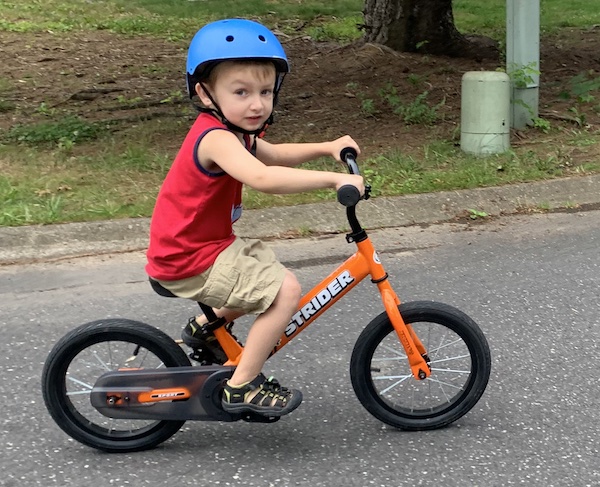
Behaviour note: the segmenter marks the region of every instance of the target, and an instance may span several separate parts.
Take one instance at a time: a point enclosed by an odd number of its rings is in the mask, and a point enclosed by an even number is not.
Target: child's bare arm
[[[339,161],[340,151],[346,147],[352,147],[360,154],[359,146],[350,136],[346,135],[335,140],[326,142],[316,143],[294,143],[272,144],[262,139],[257,140],[257,158],[267,165],[275,165],[292,167],[325,156],[330,156]]]
[[[298,193],[318,189],[332,188],[337,189],[346,184],[356,186],[363,195],[364,185],[362,177],[343,173],[305,170],[282,166],[267,166],[248,152],[242,145],[237,137],[230,132],[222,130],[214,130],[205,135],[198,149],[198,157],[202,165],[211,172],[222,170],[243,183],[261,192],[277,194]]]

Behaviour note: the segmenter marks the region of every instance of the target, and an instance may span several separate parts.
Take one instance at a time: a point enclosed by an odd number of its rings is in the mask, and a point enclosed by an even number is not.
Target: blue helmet
[[[194,85],[205,79],[216,64],[221,61],[245,59],[252,60],[269,60],[273,62],[277,71],[277,80],[275,92],[279,90],[284,75],[289,72],[289,64],[284,49],[274,34],[264,26],[256,22],[243,19],[226,19],[207,24],[196,33],[189,46],[187,60],[187,82],[188,92],[191,98],[195,93]]]

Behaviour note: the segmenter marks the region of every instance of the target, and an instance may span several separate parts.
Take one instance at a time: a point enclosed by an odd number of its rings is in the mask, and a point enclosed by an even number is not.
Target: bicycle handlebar
[[[347,164],[348,170],[350,174],[360,175],[360,171],[356,162],[357,153],[355,149],[351,147],[347,147],[341,150],[340,156],[341,160]]]
[[[370,186],[366,185],[365,188],[365,193],[362,198],[358,189],[352,185],[345,185],[338,189],[337,196],[338,202],[347,207],[351,207],[354,206],[362,199],[368,199],[370,190]],[[357,153],[355,149],[351,147],[346,147],[340,152],[340,157],[346,164],[350,174],[361,175],[356,161]]]

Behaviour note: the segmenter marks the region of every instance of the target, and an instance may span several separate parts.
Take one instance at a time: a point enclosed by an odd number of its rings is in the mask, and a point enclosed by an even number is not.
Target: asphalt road
[[[283,384],[301,388],[306,400],[297,411],[273,425],[188,422],[172,439],[152,451],[119,455],[99,453],[68,438],[52,421],[44,407],[40,392],[40,373],[46,356],[55,341],[75,325],[103,317],[118,316],[147,321],[175,337],[195,308],[186,301],[162,298],[152,293],[143,272],[143,253],[135,252],[0,268],[0,358],[2,409],[0,431],[2,486],[142,486],[146,485],[243,486],[570,486],[599,485],[598,442],[600,392],[596,345],[600,338],[599,287],[600,211],[505,217],[473,227],[455,224],[394,228],[372,232],[395,289],[403,300],[432,299],[455,305],[473,317],[483,329],[492,348],[493,372],[486,394],[472,411],[450,427],[432,432],[406,433],[388,428],[368,414],[353,395],[347,370],[352,347],[363,326],[383,309],[372,285],[364,282],[270,361],[266,372],[275,374]],[[332,270],[352,249],[341,236],[316,239],[272,242],[281,259],[297,272],[306,290]],[[236,326],[243,330],[247,322],[242,320]]]

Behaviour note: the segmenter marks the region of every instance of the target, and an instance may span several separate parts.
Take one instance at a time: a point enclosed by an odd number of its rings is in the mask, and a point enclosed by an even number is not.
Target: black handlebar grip
[[[346,163],[349,174],[360,175],[360,171],[356,162],[357,153],[355,149],[351,147],[345,147],[340,153],[340,157],[342,161]]]
[[[357,205],[360,200],[361,196],[359,190],[355,186],[351,185],[343,185],[337,192],[337,198],[340,203],[345,206],[349,207]]]
[[[347,162],[347,157],[351,155],[352,159],[356,159],[357,155],[357,151],[353,148],[351,147],[347,147],[341,150],[340,157],[342,161]]]

